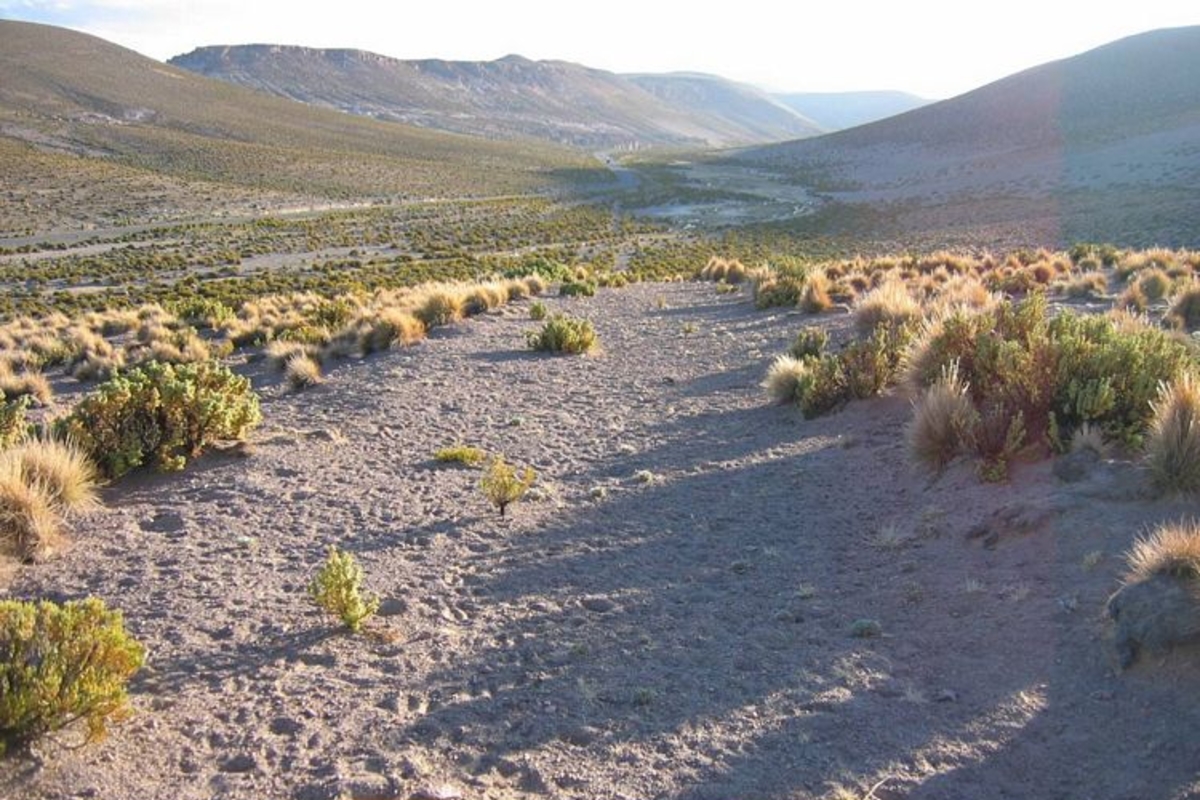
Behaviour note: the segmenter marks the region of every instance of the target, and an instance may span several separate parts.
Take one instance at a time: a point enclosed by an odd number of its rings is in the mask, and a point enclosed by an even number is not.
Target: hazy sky
[[[1069,0],[1011,0],[985,3],[924,0],[728,0],[709,4],[696,0],[608,0],[596,3],[549,0],[345,0],[320,4],[294,0],[0,0],[0,17],[52,23],[89,32],[161,60],[206,44],[274,43],[360,48],[402,58],[494,59],[514,52],[534,59],[562,59],[616,71],[703,71],[777,90],[820,91],[899,89],[934,98],[949,97],[1033,65],[1072,55],[1127,35],[1156,28],[1200,24],[1200,7],[1192,0],[1143,0],[1116,3]]]

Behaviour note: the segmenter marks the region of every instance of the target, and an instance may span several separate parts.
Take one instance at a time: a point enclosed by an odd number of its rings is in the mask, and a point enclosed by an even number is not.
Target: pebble
[[[616,603],[610,599],[602,597],[588,597],[581,600],[581,605],[586,609],[595,613],[606,613],[616,609]]]

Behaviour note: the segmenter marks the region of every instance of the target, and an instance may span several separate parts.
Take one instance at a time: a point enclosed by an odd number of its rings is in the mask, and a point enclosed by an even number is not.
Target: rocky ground
[[[1103,607],[1122,574],[1121,554],[1147,526],[1192,513],[1194,504],[1146,499],[1137,465],[1119,462],[1079,463],[1063,482],[1047,463],[1018,466],[1009,485],[982,485],[966,463],[935,476],[913,466],[903,441],[909,401],[888,396],[812,422],[767,401],[757,384],[808,317],[755,311],[745,295],[717,295],[710,284],[645,285],[547,304],[593,319],[603,350],[587,357],[555,357],[526,351],[523,332],[534,328],[524,303],[442,330],[417,346],[338,365],[322,387],[291,394],[258,363],[245,366],[264,393],[264,421],[249,457],[212,454],[177,475],[137,475],[105,490],[106,508],[76,525],[69,553],[8,575],[7,596],[71,598],[94,593],[120,609],[151,655],[131,687],[136,714],[100,744],[74,750],[71,731],[0,764],[0,797],[49,798],[630,798],[1200,798],[1200,651],[1181,647],[1119,672]],[[366,635],[348,636],[312,605],[304,590],[332,543],[354,552],[384,604]],[[481,497],[478,470],[438,466],[432,452],[462,441],[537,469],[535,495],[500,518]],[[847,316],[825,318],[836,342],[851,335]]]

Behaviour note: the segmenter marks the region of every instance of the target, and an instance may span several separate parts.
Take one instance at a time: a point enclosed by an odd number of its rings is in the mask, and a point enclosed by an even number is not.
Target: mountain
[[[855,92],[812,93],[777,93],[770,95],[773,99],[814,122],[818,126],[828,131],[835,131],[858,126],[903,113],[928,104],[932,101],[908,93],[895,91],[859,91]]]
[[[606,148],[648,145],[697,146],[741,145],[796,138],[820,132],[814,125],[755,90],[715,78],[689,81],[703,90],[684,89],[682,80],[652,81],[641,76],[627,77],[562,61],[532,61],[515,55],[488,62],[425,60],[407,61],[356,50],[267,45],[207,46],[171,59],[170,64],[204,75],[315,105],[372,117],[491,138],[532,138],[589,148]]]
[[[707,74],[679,72],[663,74],[628,74],[625,78],[666,103],[689,110],[694,114],[710,120],[710,125],[716,130],[734,120],[745,133],[760,141],[778,140],[781,131],[793,131],[786,138],[801,138],[826,132],[830,128],[819,124],[754,87]]]
[[[11,212],[23,204],[53,214],[90,186],[95,203],[109,206],[114,217],[144,218],[192,204],[202,209],[201,197],[233,197],[252,204],[270,195],[270,202],[354,202],[379,198],[435,197],[506,193],[553,186],[564,175],[589,168],[588,160],[572,150],[492,141],[367,119],[259,93],[164,64],[95,37],[57,27],[0,20],[0,170],[10,201],[0,211]]]
[[[1031,68],[963,95],[867,125],[813,139],[751,149],[737,155],[737,162],[768,168],[820,190],[833,200],[887,210],[883,217],[898,229],[992,231],[1049,242],[1083,239],[1121,240],[1131,244],[1200,245],[1200,127],[1200,26],[1155,31],[1132,36],[1073,57]]]

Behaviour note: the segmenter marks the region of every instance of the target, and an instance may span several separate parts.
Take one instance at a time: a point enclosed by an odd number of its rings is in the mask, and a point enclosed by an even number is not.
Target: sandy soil
[[[439,332],[424,344],[337,367],[325,386],[294,395],[258,372],[266,419],[252,457],[211,456],[178,475],[140,475],[106,491],[107,508],[76,527],[74,549],[54,562],[18,571],[8,591],[13,597],[99,595],[121,609],[152,655],[132,687],[136,715],[101,744],[73,751],[45,742],[27,756],[0,762],[0,796],[8,798],[612,798],[1171,798],[1200,797],[1200,657],[1193,647],[1149,658],[1119,675],[1102,606],[1118,584],[1122,552],[1146,525],[1194,511],[1194,504],[1145,500],[1136,466],[1114,462],[1089,465],[1068,485],[1045,464],[1022,465],[1009,485],[981,485],[966,464],[935,477],[913,469],[902,444],[907,400],[885,397],[813,422],[765,400],[758,385],[769,361],[807,320],[796,312],[756,313],[745,297],[716,295],[710,285],[640,285],[587,300],[547,301],[593,319],[605,350],[583,359],[525,352],[522,333],[534,327],[521,304]],[[354,551],[384,603],[371,636],[344,635],[312,606],[303,589],[333,542]],[[432,464],[435,448],[460,441],[498,451],[539,471],[538,498],[517,505],[502,520],[477,491],[478,471]],[[836,341],[850,335],[847,316],[827,317]],[[879,636],[851,636],[858,620],[875,620]]]

